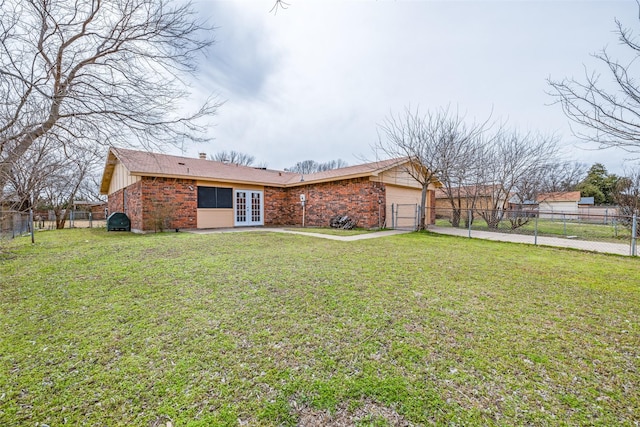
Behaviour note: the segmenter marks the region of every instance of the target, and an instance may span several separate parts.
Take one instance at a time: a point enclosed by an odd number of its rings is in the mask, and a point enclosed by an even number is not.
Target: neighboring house
[[[540,213],[540,217],[544,217],[544,213],[552,213],[575,214],[579,213],[578,204],[581,199],[580,193],[578,190],[573,192],[564,192],[542,193],[537,196],[536,200],[538,204],[538,209]]]
[[[289,172],[235,165],[208,160],[202,155],[198,158],[187,158],[111,147],[108,154],[100,188],[100,193],[108,195],[108,209],[110,213],[123,212],[129,216],[133,231],[153,231],[159,228],[178,229],[196,229],[253,226],[301,226],[327,226],[333,216],[346,214],[355,219],[360,227],[371,228],[390,225],[390,205],[395,204],[420,204],[421,185],[405,171],[412,165],[407,159],[392,159],[305,175]],[[428,190],[427,208],[430,213],[429,223],[434,223],[435,213],[431,208],[435,203],[435,182]],[[304,210],[301,197],[305,199]]]
[[[472,211],[471,218],[480,215],[486,220],[491,220],[491,218],[499,218],[506,204],[507,206],[506,194],[502,187],[497,185],[473,185],[469,186],[455,187],[450,190],[453,197],[452,199],[444,188],[438,188],[436,191],[436,211],[438,218],[448,218],[451,223],[455,226],[459,226],[459,221],[468,221],[469,211]],[[450,204],[453,200],[455,208]]]
[[[98,201],[93,202],[87,201],[75,200],[73,203],[73,208],[75,211],[90,212],[92,215],[92,219],[98,220],[105,219],[108,213],[107,204],[106,202]]]
[[[466,211],[470,209],[490,209],[495,206],[502,207],[505,203],[505,196],[504,191],[501,191],[502,187],[491,185],[474,185],[470,186],[453,187],[450,190],[453,197],[449,197],[445,188],[438,188],[435,195],[436,199],[436,209],[452,209],[451,201],[452,199],[456,207]]]

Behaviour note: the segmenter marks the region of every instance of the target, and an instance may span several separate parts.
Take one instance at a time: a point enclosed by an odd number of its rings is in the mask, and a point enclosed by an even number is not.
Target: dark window
[[[233,206],[232,188],[210,187],[198,186],[198,208],[232,208]]]

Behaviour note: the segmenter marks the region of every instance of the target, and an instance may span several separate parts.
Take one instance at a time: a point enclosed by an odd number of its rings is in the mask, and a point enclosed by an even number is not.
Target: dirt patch
[[[393,409],[375,402],[367,400],[361,405],[350,410],[346,404],[340,405],[335,411],[321,410],[311,408],[305,405],[300,407],[296,402],[291,402],[291,406],[299,417],[298,427],[307,427],[323,426],[332,427],[347,427],[359,425],[379,425],[380,421],[387,425],[397,427],[409,427],[413,425]]]

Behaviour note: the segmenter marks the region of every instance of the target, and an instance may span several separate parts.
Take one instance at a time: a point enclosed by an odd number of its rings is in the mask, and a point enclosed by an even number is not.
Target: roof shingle
[[[364,176],[373,176],[383,171],[406,162],[406,158],[396,158],[321,172],[303,175],[298,173],[242,166],[204,159],[177,156],[120,148],[111,148],[110,152],[123,164],[132,175],[143,176],[157,176],[209,180],[283,187],[346,179]],[[108,159],[102,179],[101,192],[107,193],[111,176],[109,168],[113,168]]]

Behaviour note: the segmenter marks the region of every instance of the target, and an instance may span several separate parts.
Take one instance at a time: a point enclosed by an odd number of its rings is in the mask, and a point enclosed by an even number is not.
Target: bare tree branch
[[[313,160],[306,160],[301,162],[297,162],[295,165],[285,169],[287,171],[303,174],[308,174],[326,171],[341,168],[349,166],[345,161],[341,159],[336,159],[338,160],[333,160],[322,163],[319,163]]]
[[[251,166],[255,161],[255,157],[251,155],[232,150],[228,152],[226,151],[221,151],[209,157],[213,160],[225,163],[232,164],[247,166]]]
[[[620,43],[632,51],[633,58],[624,64],[610,56],[606,49],[592,56],[605,67],[615,83],[617,89],[612,91],[600,82],[602,76],[597,72],[585,70],[585,74],[582,80],[567,78],[558,81],[547,79],[551,89],[549,93],[562,108],[565,114],[576,126],[571,126],[575,136],[583,140],[598,142],[601,148],[617,147],[632,152],[640,152],[640,86],[635,77],[638,73],[638,57],[640,57],[640,47],[632,31],[622,25],[620,21],[616,20],[616,30]]]
[[[215,113],[220,104],[212,96],[194,110],[186,114],[180,109],[189,93],[186,77],[196,72],[197,57],[213,43],[212,28],[198,20],[190,4],[168,0],[96,0],[81,2],[66,0],[3,0],[0,4],[2,19],[0,25],[0,173],[0,189],[5,188],[2,178],[39,138],[50,133],[55,135],[54,139],[70,145],[138,145],[146,147],[160,147],[166,144],[179,144],[185,139],[204,140],[205,120]]]
[[[290,5],[291,4],[283,0],[275,0],[274,4],[269,13],[273,12],[276,15],[279,9],[286,10]]]
[[[426,197],[428,187],[440,177],[450,188],[461,179],[460,175],[469,164],[461,165],[468,160],[470,151],[474,149],[475,142],[488,124],[488,120],[483,123],[470,125],[464,124],[464,117],[457,112],[452,111],[447,107],[421,114],[418,108],[414,111],[407,107],[401,115],[390,115],[379,127],[381,133],[384,138],[380,138],[374,149],[390,157],[405,157],[411,161],[406,171],[422,185],[420,229],[426,228]]]

